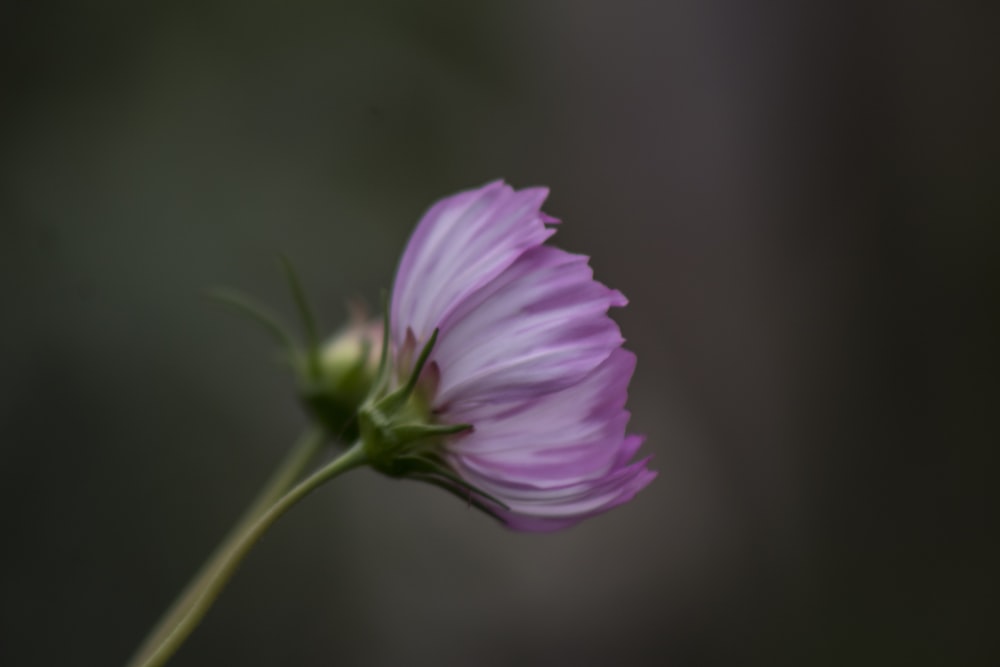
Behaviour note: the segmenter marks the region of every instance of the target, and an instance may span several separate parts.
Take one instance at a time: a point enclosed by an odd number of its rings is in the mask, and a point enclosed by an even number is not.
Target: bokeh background
[[[591,256],[598,276],[632,298],[616,316],[640,362],[630,395],[634,430],[645,433],[661,477],[631,504],[562,534],[536,537],[510,533],[436,489],[357,471],[324,489],[283,520],[254,552],[173,665],[986,665],[997,648],[996,521],[987,494],[996,476],[998,219],[996,18],[954,3],[776,2],[398,2],[5,3],[0,11],[0,481],[0,664],[121,665],[305,426],[287,375],[262,332],[202,297],[207,286],[232,285],[292,313],[275,258],[283,252],[295,259],[328,332],[343,323],[347,299],[376,300],[421,212],[438,197],[503,176],[515,186],[551,185],[548,211],[564,220],[556,241]]]

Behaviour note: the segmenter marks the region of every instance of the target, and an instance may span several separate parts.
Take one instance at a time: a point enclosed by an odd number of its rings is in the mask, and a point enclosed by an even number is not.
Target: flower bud
[[[313,373],[300,374],[301,397],[311,415],[321,423],[328,432],[348,441],[356,439],[358,435],[358,426],[353,417],[370,392],[377,376],[379,358],[381,353],[381,323],[376,320],[367,320],[356,316],[344,330],[321,347],[319,351],[317,370]]]

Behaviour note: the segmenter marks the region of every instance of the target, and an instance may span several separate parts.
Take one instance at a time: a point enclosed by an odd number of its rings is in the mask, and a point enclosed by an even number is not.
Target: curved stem
[[[228,581],[235,572],[239,564],[262,535],[288,510],[325,482],[346,471],[364,464],[366,459],[362,445],[358,443],[331,462],[327,464],[298,484],[265,511],[243,532],[235,539],[230,547],[222,554],[217,567],[213,569],[211,575],[180,619],[145,661],[130,663],[130,667],[137,665],[144,667],[161,667],[181,645],[201,620]]]
[[[201,590],[211,579],[226,554],[237,540],[265,510],[275,503],[294,483],[321,450],[326,440],[326,434],[320,429],[312,429],[302,436],[238,521],[160,619],[131,659],[128,665],[139,665],[144,663],[185,615],[194,602],[200,597]]]

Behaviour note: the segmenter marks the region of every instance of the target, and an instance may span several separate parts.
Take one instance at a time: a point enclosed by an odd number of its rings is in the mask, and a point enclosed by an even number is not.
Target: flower
[[[621,347],[624,340],[607,309],[626,305],[624,295],[595,281],[586,256],[575,255],[544,244],[558,221],[539,210],[549,191],[542,187],[517,191],[499,181],[443,199],[429,209],[416,228],[401,259],[392,291],[390,335],[396,371],[401,377],[411,371],[415,355],[437,334],[421,378],[422,398],[433,421],[441,425],[469,424],[467,431],[441,439],[440,458],[455,475],[437,483],[465,495],[515,530],[544,532],[565,528],[626,502],[657,476],[647,468],[648,458],[631,462],[644,438],[625,434],[629,413],[624,407],[636,357]]]

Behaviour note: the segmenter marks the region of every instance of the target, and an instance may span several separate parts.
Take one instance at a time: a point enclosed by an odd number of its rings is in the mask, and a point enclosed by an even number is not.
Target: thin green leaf
[[[238,291],[227,288],[214,288],[206,291],[206,296],[231,307],[264,327],[294,359],[298,351],[298,345],[293,336],[281,321],[279,317],[266,307]]]
[[[310,307],[301,281],[290,259],[282,254],[280,258],[283,269],[306,335],[307,349],[307,356],[309,360],[310,368],[316,378],[319,374],[319,337],[316,319]]]

